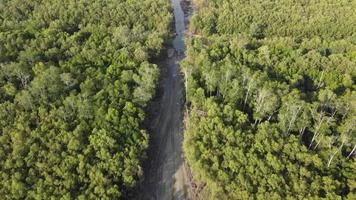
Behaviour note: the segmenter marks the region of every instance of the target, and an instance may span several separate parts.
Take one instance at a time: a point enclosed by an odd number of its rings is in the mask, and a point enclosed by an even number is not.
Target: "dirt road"
[[[148,160],[145,165],[144,174],[145,179],[137,192],[137,199],[142,200],[187,200],[187,185],[185,168],[183,166],[183,155],[182,150],[183,132],[183,121],[184,87],[178,63],[184,56],[185,47],[184,43],[185,17],[180,4],[180,0],[171,0],[174,9],[176,36],[173,42],[173,48],[169,49],[167,53],[168,55],[166,59],[160,63],[161,69],[160,92],[161,95],[153,107],[155,107],[154,114],[150,121],[150,148],[148,152]]]
[[[182,108],[183,88],[178,68],[176,56],[163,62],[168,67],[164,69],[162,83],[163,94],[161,98],[160,104],[157,117],[153,122],[155,127],[151,135],[151,148],[148,154],[149,163],[147,168],[144,172],[145,179],[143,184],[141,198],[143,200],[181,200],[185,199],[184,179],[183,160],[181,147],[182,143]]]

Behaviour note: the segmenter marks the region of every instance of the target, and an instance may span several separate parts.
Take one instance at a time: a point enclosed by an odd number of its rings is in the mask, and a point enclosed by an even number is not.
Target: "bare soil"
[[[185,95],[184,90],[183,77],[180,71],[179,62],[184,58],[184,54],[178,49],[169,46],[166,51],[166,57],[158,63],[161,70],[161,76],[159,85],[158,94],[149,107],[146,125],[150,134],[150,147],[148,153],[148,158],[144,164],[144,179],[135,192],[133,199],[142,200],[189,200],[189,190],[191,186],[188,177],[189,171],[185,164],[182,150],[183,134],[183,114]],[[180,5],[184,11],[184,15],[180,19],[176,19],[176,23],[184,17],[184,21],[187,21],[191,13],[190,3],[186,0],[182,0],[177,5],[177,0],[173,0],[175,6]]]

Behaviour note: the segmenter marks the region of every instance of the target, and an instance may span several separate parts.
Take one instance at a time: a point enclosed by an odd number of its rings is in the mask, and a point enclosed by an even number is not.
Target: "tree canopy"
[[[154,94],[159,72],[158,67],[149,61],[160,53],[163,42],[167,38],[172,18],[169,2],[165,0],[110,0],[106,1],[88,0],[75,1],[71,0],[1,0],[0,5],[0,195],[2,199],[120,199],[125,196],[126,192],[136,184],[142,174],[141,163],[148,145],[148,135],[141,125],[145,117],[144,109]]]
[[[254,1],[230,0],[217,1],[212,0],[204,2],[191,20],[190,29],[192,36],[188,41],[187,57],[182,64],[182,70],[186,77],[186,89],[189,108],[184,141],[184,153],[197,178],[207,183],[205,191],[211,199],[356,199],[356,165],[355,161],[356,129],[356,93],[355,89],[356,71],[356,34],[355,17],[356,1],[343,0],[311,1],[274,0]]]

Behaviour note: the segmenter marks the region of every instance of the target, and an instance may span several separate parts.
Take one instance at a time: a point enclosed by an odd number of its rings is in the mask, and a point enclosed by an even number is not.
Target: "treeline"
[[[188,41],[187,57],[182,64],[182,70],[186,78],[186,87],[189,112],[187,119],[184,143],[185,155],[196,177],[207,184],[204,191],[206,199],[356,199],[356,164],[355,160],[356,148],[356,32],[355,17],[356,1],[343,0],[311,1],[274,0],[254,1],[232,0],[216,1],[205,1],[191,20],[190,29],[192,37]]]
[[[144,110],[147,102],[153,97],[159,73],[158,67],[148,61],[158,55],[168,34],[172,17],[168,0],[110,0],[106,1],[90,0],[25,0],[2,0],[0,4],[0,193],[1,199],[120,199],[125,196],[126,192],[136,184],[142,174],[141,163],[148,145],[148,135],[140,126],[145,117]]]

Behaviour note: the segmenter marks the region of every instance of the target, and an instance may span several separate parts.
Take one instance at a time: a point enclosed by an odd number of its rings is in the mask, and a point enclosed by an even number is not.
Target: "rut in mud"
[[[148,159],[144,168],[144,180],[136,194],[138,200],[184,200],[188,199],[187,194],[187,188],[188,184],[186,178],[186,173],[183,160],[182,144],[183,138],[183,117],[184,91],[183,78],[180,72],[179,63],[184,57],[185,48],[184,39],[184,34],[186,27],[185,23],[189,15],[185,15],[181,6],[181,0],[171,0],[174,9],[175,23],[175,29],[176,35],[173,42],[173,48],[167,49],[167,58],[160,63],[161,71],[160,90],[160,95],[157,101],[152,105],[155,109],[154,115],[150,120],[150,148],[148,152]]]

